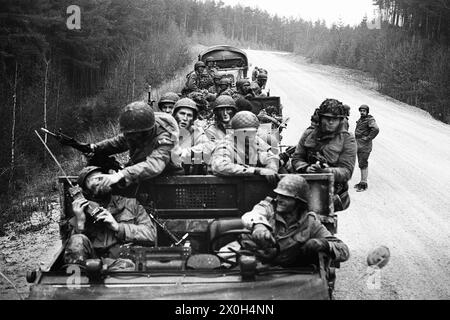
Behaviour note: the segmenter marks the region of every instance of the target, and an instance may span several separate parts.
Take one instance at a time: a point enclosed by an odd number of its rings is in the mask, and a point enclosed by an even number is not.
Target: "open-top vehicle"
[[[251,252],[240,250],[235,261],[219,257],[218,250],[225,244],[236,239],[239,234],[250,232],[243,229],[240,217],[268,195],[273,195],[271,187],[263,177],[242,177],[224,178],[212,176],[173,176],[159,178],[139,187],[138,197],[148,212],[154,215],[180,240],[187,232],[186,241],[174,246],[174,239],[159,227],[156,247],[122,245],[121,256],[133,260],[136,269],[131,271],[110,271],[95,262],[82,268],[76,280],[73,266],[63,266],[63,246],[48,269],[31,271],[27,276],[27,280],[33,283],[29,299],[37,299],[219,299],[327,299],[331,297],[334,284],[334,267],[320,255],[316,264],[295,268],[285,268],[257,263],[258,259],[269,263],[271,258],[261,251]],[[311,188],[310,209],[318,213],[322,221],[331,232],[336,233],[338,219],[334,213],[332,200],[334,178],[331,174],[304,175]],[[62,226],[72,213],[67,180],[61,177]],[[61,227],[63,240],[68,237]],[[75,183],[75,177],[68,178]]]

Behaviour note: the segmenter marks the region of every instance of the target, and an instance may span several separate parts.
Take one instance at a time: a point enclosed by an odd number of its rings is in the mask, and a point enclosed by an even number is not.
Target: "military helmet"
[[[206,63],[211,62],[215,61],[214,60],[213,57],[210,56],[205,59]]]
[[[234,100],[231,96],[227,95],[221,95],[217,97],[215,101],[215,105],[213,109],[213,111],[215,111],[221,108],[226,108],[224,107],[233,108],[236,112],[237,110],[236,105]]]
[[[194,117],[195,119],[197,115],[199,110],[195,101],[189,98],[182,98],[176,102],[173,111],[173,115],[175,115],[178,109],[183,108],[188,108],[194,111]]]
[[[197,61],[194,66],[194,70],[196,70],[200,67],[206,67],[205,63],[202,61]]]
[[[268,77],[267,73],[263,72],[261,72],[257,75],[257,79],[267,79]]]
[[[236,86],[238,89],[243,87],[246,84],[250,85],[251,84],[249,80],[247,79],[240,79],[236,82]]]
[[[310,195],[310,189],[308,184],[305,179],[301,176],[297,174],[289,174],[282,178],[279,182],[274,192],[278,194],[297,199],[305,203],[308,203],[309,193]]]
[[[260,124],[258,119],[256,115],[253,113],[249,111],[240,111],[235,114],[231,121],[231,128],[235,130],[249,128],[253,128],[257,129],[258,128]]]
[[[168,93],[164,93],[159,100],[158,105],[159,106],[164,103],[171,103],[175,104],[179,99],[179,95],[173,92],[166,92]]]
[[[347,117],[350,116],[350,110],[351,110],[350,106],[344,104],[344,106],[343,104],[345,110],[345,114]]]
[[[346,114],[346,111],[344,105],[339,101],[335,99],[327,99],[322,102],[322,103],[319,108],[318,113],[319,116],[324,116],[336,118],[345,118]]]
[[[358,110],[359,110],[359,111],[363,109],[368,111],[366,112],[369,113],[369,106],[365,105],[361,105]]]
[[[230,79],[226,77],[222,77],[219,82],[219,86],[222,85],[227,85],[227,86],[231,85],[231,81]]]
[[[123,133],[131,133],[148,131],[152,129],[155,125],[155,117],[153,109],[146,103],[142,101],[137,101],[129,104],[123,109],[119,117],[120,131]]]
[[[94,172],[99,171],[103,173],[104,171],[101,167],[95,166],[87,166],[81,170],[78,176],[77,183],[80,188],[84,188],[86,186],[84,186],[86,179],[90,174]]]

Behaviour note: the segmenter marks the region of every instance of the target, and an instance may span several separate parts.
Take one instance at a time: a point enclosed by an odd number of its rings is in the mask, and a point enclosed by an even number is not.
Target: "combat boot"
[[[356,191],[358,192],[362,192],[367,190],[368,186],[368,184],[364,182],[361,182],[359,185],[359,186]]]

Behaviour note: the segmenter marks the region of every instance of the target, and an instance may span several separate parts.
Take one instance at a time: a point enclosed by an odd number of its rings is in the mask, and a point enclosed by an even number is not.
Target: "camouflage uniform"
[[[186,87],[188,92],[197,91],[206,89],[207,90],[212,86],[214,85],[213,79],[210,74],[209,75],[206,71],[201,74],[198,74],[200,73],[193,71],[188,77],[188,79],[186,83]]]
[[[99,142],[94,145],[94,151],[106,155],[110,155],[129,151],[130,160],[126,168],[119,172],[123,174],[126,185],[137,183],[158,176],[164,171],[176,168],[171,159],[171,151],[178,142],[179,133],[178,124],[172,116],[166,113],[159,112],[155,112],[155,116],[156,124],[151,135],[153,138],[146,140],[142,147],[129,146],[125,138],[124,134],[120,134],[116,137]]]
[[[349,259],[349,250],[346,244],[332,235],[320,221],[315,212],[303,212],[296,223],[288,225],[284,218],[276,212],[276,200],[266,196],[266,199],[255,205],[253,209],[242,216],[242,220],[245,227],[251,230],[255,224],[263,224],[269,229],[280,246],[280,253],[273,263],[288,267],[289,266],[304,265],[309,263],[302,248],[309,239],[326,239],[330,245],[331,257],[338,262],[343,262]]]
[[[335,184],[335,211],[339,211],[348,207],[350,200],[348,194],[348,183],[353,173],[356,157],[356,144],[354,136],[345,129],[345,123],[343,120],[335,132],[326,134],[322,133],[319,122],[318,127],[309,127],[303,134],[292,157],[292,165],[295,172],[304,173],[308,166],[317,162],[320,157],[330,166],[329,171],[334,174]]]
[[[234,138],[235,134],[229,134],[217,144],[212,154],[211,163],[211,168],[214,174],[227,176],[234,175],[255,175],[255,167],[263,167],[278,172],[279,158],[270,151],[270,146],[257,136],[255,137],[255,141],[248,143],[248,151],[242,152],[240,151]]]
[[[136,199],[126,198],[116,195],[112,195],[110,201],[105,207],[112,215],[119,224],[119,230],[115,232],[107,228],[100,223],[87,223],[86,228],[83,234],[77,232],[76,216],[69,221],[72,230],[72,234],[69,239],[64,254],[64,259],[66,263],[81,263],[87,259],[96,257],[111,258],[118,258],[117,253],[118,248],[122,243],[133,242],[154,243],[156,239],[156,229],[142,205],[139,204]]]

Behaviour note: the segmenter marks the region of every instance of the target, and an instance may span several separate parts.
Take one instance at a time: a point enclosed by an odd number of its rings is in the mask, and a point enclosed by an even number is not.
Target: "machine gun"
[[[98,166],[107,170],[113,169],[111,170],[117,171],[123,168],[121,164],[113,157],[100,154],[96,154],[92,149],[90,145],[86,143],[81,143],[69,136],[62,133],[61,129],[56,133],[50,131],[44,128],[41,128],[41,131],[51,136],[57,140],[61,145],[69,146],[83,153],[86,157],[88,161],[88,165]]]

